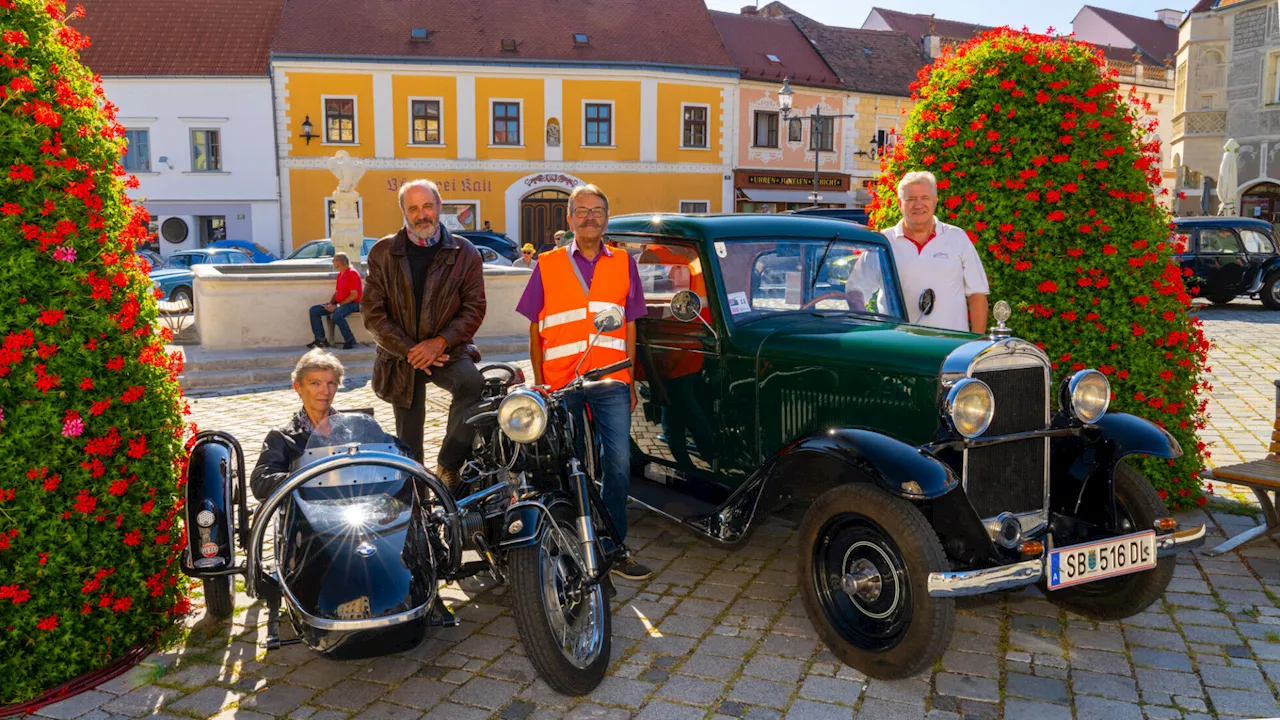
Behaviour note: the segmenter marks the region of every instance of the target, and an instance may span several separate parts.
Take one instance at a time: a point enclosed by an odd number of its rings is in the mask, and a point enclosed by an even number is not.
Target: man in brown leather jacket
[[[423,462],[423,438],[425,415],[425,386],[429,381],[451,393],[452,397],[445,438],[438,453],[436,473],[448,485],[455,486],[473,437],[464,421],[466,410],[479,400],[483,382],[475,363],[480,358],[472,340],[487,312],[481,255],[467,239],[452,235],[439,221],[441,198],[435,184],[427,180],[415,180],[400,187],[399,200],[406,227],[380,240],[369,253],[361,313],[366,328],[378,342],[372,385],[377,396],[393,406],[398,437],[410,448],[418,462]]]

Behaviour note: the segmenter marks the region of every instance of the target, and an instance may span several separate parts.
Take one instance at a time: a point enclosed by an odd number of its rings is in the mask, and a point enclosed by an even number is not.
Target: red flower
[[[136,529],[125,534],[121,542],[127,546],[136,546],[140,543],[141,537],[141,529]]]
[[[44,631],[51,631],[57,628],[58,622],[57,616],[56,614],[40,620],[37,624],[37,629]]]
[[[140,436],[129,442],[129,449],[127,454],[131,458],[138,459],[146,455],[148,450],[145,436]]]
[[[11,216],[21,215],[24,211],[21,206],[10,202],[5,202],[0,207],[0,214]]]
[[[1053,280],[1047,280],[1039,284],[1038,289],[1040,293],[1055,293],[1058,289],[1058,285]]]
[[[154,507],[154,500],[149,500],[144,502],[140,509],[143,514],[149,514],[153,511]]]
[[[34,171],[32,167],[28,165],[11,165],[11,169],[8,175],[9,179],[15,180],[21,182],[30,182],[34,181]]]
[[[1054,210],[1046,216],[1046,219],[1051,222],[1058,222],[1063,220],[1066,218],[1066,214],[1060,210]]]
[[[75,510],[83,514],[87,515],[93,512],[96,507],[97,501],[87,490],[80,490],[77,496],[76,502],[74,506]]]
[[[9,44],[24,47],[29,45],[29,40],[24,32],[17,30],[10,30],[5,32],[0,37],[5,42]]]
[[[1132,333],[1134,337],[1142,336],[1146,332],[1145,328],[1140,325],[1136,323],[1132,323]]]
[[[42,482],[42,487],[46,493],[55,492],[61,480],[59,475],[56,474]]]
[[[42,310],[38,321],[48,326],[54,326],[60,323],[65,314],[65,310]]]
[[[106,368],[114,372],[122,370],[124,365],[124,360],[122,356],[115,356],[106,363]]]
[[[145,387],[141,386],[131,386],[121,397],[121,401],[126,404],[130,404],[142,398],[145,392]]]

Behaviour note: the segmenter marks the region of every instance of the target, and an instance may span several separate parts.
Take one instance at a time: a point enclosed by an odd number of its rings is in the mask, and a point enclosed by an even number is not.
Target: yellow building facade
[[[609,196],[611,213],[733,211],[733,145],[737,79],[731,72],[577,67],[368,63],[339,60],[293,60],[277,58],[273,61],[285,247],[298,247],[311,240],[328,237],[335,178],[327,163],[340,149],[361,160],[368,169],[357,185],[365,237],[379,237],[396,232],[403,224],[396,193],[403,183],[421,177],[437,182],[443,197],[442,219],[452,230],[494,230],[518,242],[545,246],[564,224],[568,193],[580,183],[598,184]]]

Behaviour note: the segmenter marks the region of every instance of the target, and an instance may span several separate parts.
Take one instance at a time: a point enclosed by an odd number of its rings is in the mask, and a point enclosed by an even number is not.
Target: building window
[[[587,103],[585,107],[585,133],[584,144],[588,146],[612,146],[612,104],[605,104]]]
[[[708,110],[707,106],[685,105],[683,109],[683,148],[708,148],[707,131]]]
[[[709,201],[680,201],[680,213],[685,214],[704,214],[709,212]]]
[[[794,143],[798,143],[802,141],[802,136],[803,128],[802,121],[798,118],[793,118],[789,120],[788,127],[788,142]]]
[[[520,126],[520,104],[516,102],[493,102],[493,145],[504,145],[517,146],[521,145]]]
[[[815,150],[827,152],[833,152],[834,118],[824,118],[816,117],[811,120],[810,146],[809,150]]]
[[[354,144],[356,140],[355,123],[355,100],[351,98],[330,98],[324,100],[325,116],[325,142],[332,143]]]
[[[199,172],[212,172],[221,171],[219,130],[191,130],[192,152],[192,170]]]
[[[423,145],[438,145],[442,143],[441,128],[441,105],[439,100],[412,100],[411,105],[411,143]]]
[[[755,116],[755,128],[754,143],[755,147],[778,148],[778,127],[779,117],[778,113],[756,111]]]
[[[122,162],[125,170],[133,172],[149,172],[151,168],[150,163],[149,130],[145,129],[126,130],[127,150]]]

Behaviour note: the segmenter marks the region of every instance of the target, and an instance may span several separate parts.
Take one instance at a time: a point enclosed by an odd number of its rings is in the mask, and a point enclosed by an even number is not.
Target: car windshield
[[[903,320],[905,315],[900,305],[898,291],[886,249],[879,245],[844,239],[777,239],[717,243],[716,254],[730,317],[738,325],[782,312],[799,311],[836,312]]]
[[[413,487],[406,474],[381,466],[356,463],[316,477],[299,489],[294,499],[303,510],[317,532],[329,534],[344,531],[386,532],[409,523],[413,505]],[[294,472],[340,452],[356,449],[387,452],[386,445],[394,445],[394,439],[382,429],[372,417],[358,413],[338,413],[331,416],[312,431],[303,455],[295,464]]]
[[[323,257],[322,251],[327,244],[331,248],[333,246],[326,241],[312,241],[300,247],[290,254],[287,259],[311,259]]]

